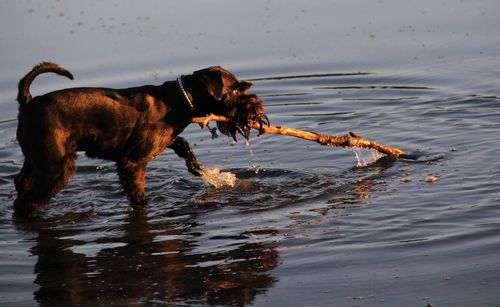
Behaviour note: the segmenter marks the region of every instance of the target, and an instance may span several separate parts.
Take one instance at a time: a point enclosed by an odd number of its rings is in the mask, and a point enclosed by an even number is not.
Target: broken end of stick
[[[399,154],[398,158],[410,160],[418,160],[421,156],[421,155],[405,153],[404,153],[400,155]]]

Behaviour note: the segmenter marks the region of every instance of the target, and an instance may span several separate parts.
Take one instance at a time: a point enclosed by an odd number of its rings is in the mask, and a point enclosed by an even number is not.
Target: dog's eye
[[[232,93],[234,95],[238,95],[239,94],[239,90],[233,90]]]

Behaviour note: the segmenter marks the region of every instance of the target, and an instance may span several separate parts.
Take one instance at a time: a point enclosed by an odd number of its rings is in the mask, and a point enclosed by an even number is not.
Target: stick
[[[339,136],[335,136],[323,134],[319,134],[314,132],[309,132],[297,129],[280,126],[262,125],[253,121],[248,124],[252,128],[259,131],[260,135],[267,134],[275,134],[286,135],[316,142],[322,145],[327,145],[333,147],[358,147],[377,151],[389,156],[400,158],[407,158],[411,156],[401,149],[378,143],[372,140],[359,136],[358,136],[351,132],[347,135]],[[205,117],[201,117],[193,118],[191,122],[200,124],[202,127],[206,127],[210,121],[227,122],[231,122],[230,118],[223,116],[211,114]]]

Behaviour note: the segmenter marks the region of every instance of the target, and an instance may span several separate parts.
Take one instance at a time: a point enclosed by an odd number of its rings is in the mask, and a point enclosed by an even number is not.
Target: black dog
[[[23,168],[14,180],[18,196],[14,204],[16,215],[30,215],[45,204],[65,186],[76,170],[75,161],[77,151],[85,151],[87,156],[115,161],[122,186],[133,204],[144,203],[146,168],[148,163],[163,152],[166,147],[173,149],[177,155],[185,159],[190,172],[198,176],[202,166],[183,138],[178,136],[191,122],[191,118],[211,114],[223,115],[234,118],[234,122],[220,124],[220,131],[235,138],[236,131],[248,137],[248,121],[268,122],[260,100],[254,94],[246,93],[252,83],[237,80],[232,74],[219,66],[203,69],[157,86],[151,85],[122,89],[96,88],[72,88],[56,91],[32,98],[28,88],[37,75],[50,72],[73,79],[72,73],[52,63],[40,63],[20,81],[18,97],[19,106],[17,137],[25,158]]]

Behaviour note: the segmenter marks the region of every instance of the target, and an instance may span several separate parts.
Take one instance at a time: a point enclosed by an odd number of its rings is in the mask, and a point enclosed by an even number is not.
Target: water
[[[499,306],[500,273],[500,191],[499,135],[500,127],[500,41],[498,36],[500,3],[496,1],[297,1],[196,2],[133,1],[52,1],[25,1],[3,1],[0,5],[2,30],[0,34],[0,200],[0,306],[104,305],[244,306]],[[17,107],[15,100],[17,80],[37,63],[44,60],[56,61],[76,75],[74,81],[47,75],[36,80],[31,89],[34,94],[71,86],[122,87],[161,82],[209,65],[220,64],[244,79],[254,79],[254,91],[263,98],[271,123],[338,136],[350,132],[418,154],[419,160],[373,160],[370,153],[363,153],[359,161],[372,162],[359,167],[356,153],[283,136],[250,136],[252,155],[243,140],[233,145],[225,136],[212,140],[210,132],[193,125],[183,133],[207,169],[237,176],[235,185],[214,186],[188,173],[183,162],[168,150],[148,166],[147,207],[133,210],[122,195],[113,164],[80,156],[78,174],[35,221],[27,222],[13,218],[14,178],[24,160],[15,139]]]

